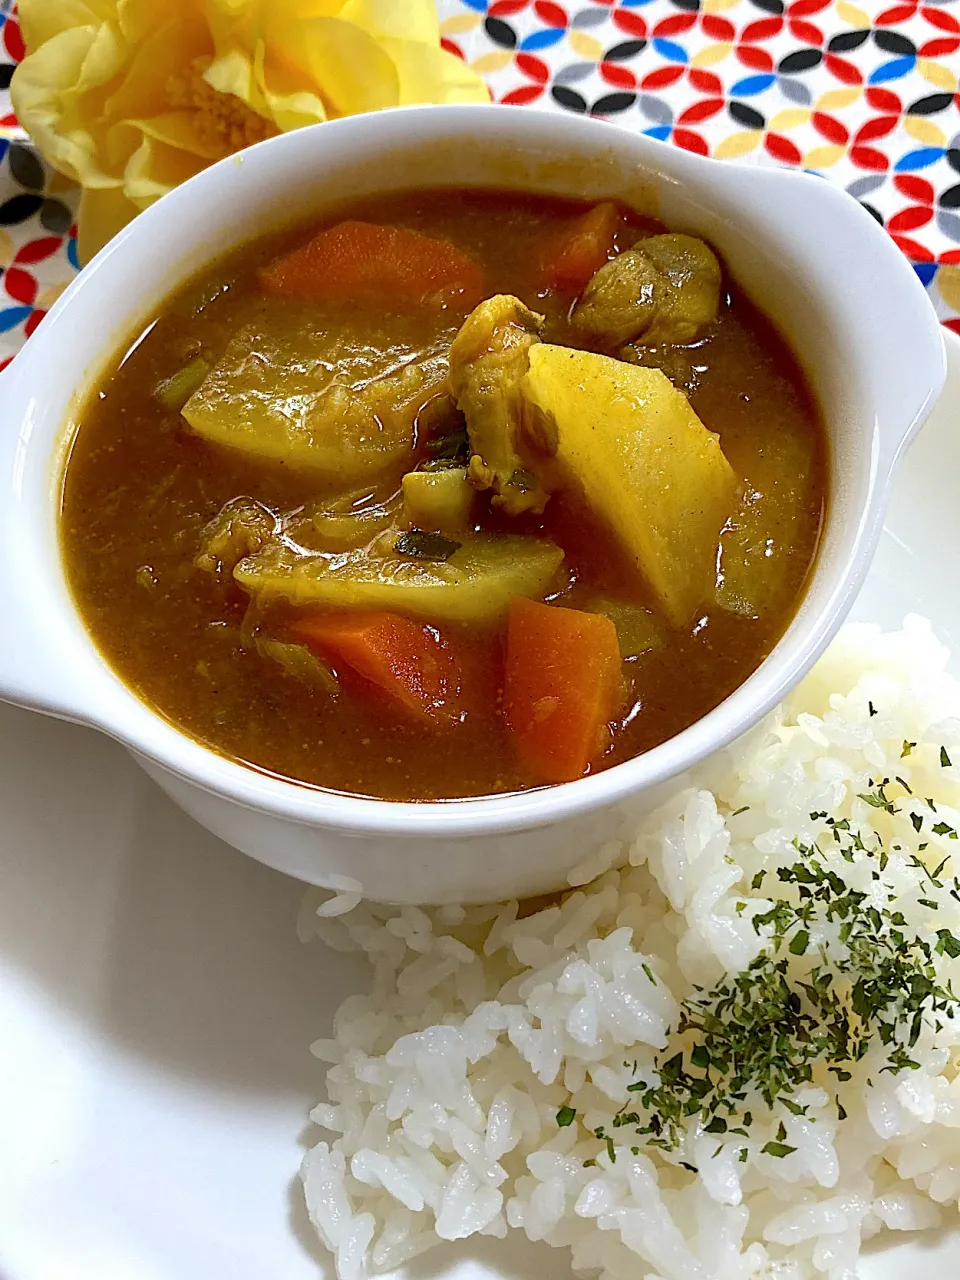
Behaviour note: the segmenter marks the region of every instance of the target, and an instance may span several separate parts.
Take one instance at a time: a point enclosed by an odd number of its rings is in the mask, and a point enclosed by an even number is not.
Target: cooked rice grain
[[[934,866],[958,847],[948,832],[915,831],[911,816],[933,799],[942,825],[960,830],[960,685],[945,673],[946,652],[922,620],[910,617],[898,634],[849,625],[780,712],[702,768],[689,786],[645,822],[631,847],[587,853],[580,871],[600,875],[546,908],[520,919],[517,902],[482,907],[394,908],[364,903],[338,918],[325,918],[321,892],[309,897],[300,925],[338,949],[363,949],[373,964],[372,991],[346,999],[335,1017],[333,1038],[312,1047],[328,1063],[327,1098],[311,1115],[336,1138],[316,1144],[302,1162],[309,1216],[345,1280],[393,1269],[437,1242],[479,1234],[503,1237],[510,1227],[570,1251],[574,1269],[614,1280],[800,1280],[807,1277],[853,1280],[862,1242],[882,1230],[909,1231],[935,1226],[960,1197],[960,1018],[926,1024],[913,1053],[918,1069],[885,1074],[875,1053],[843,1084],[814,1082],[793,1096],[807,1114],[755,1106],[748,1138],[708,1134],[694,1117],[679,1150],[664,1152],[620,1136],[613,1154],[590,1132],[638,1096],[627,1085],[652,1072],[685,998],[746,967],[765,944],[751,920],[771,903],[749,887],[756,873],[793,863],[797,841],[829,848],[830,831],[820,813],[847,819],[868,843],[878,831],[891,855],[881,877],[914,930],[959,929],[960,906],[947,892],[930,890],[912,854]],[[860,799],[883,777],[898,777],[911,788],[892,815]],[[960,959],[937,956],[938,979],[960,985]],[[784,1131],[792,1153],[773,1157],[762,1148]],[[862,867],[838,863],[846,877],[870,876]],[[570,1106],[577,1118],[560,1128],[557,1111]],[[937,917],[917,900],[937,897]]]

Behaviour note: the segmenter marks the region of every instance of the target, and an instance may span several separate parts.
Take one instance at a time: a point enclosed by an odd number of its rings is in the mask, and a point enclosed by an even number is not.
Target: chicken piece
[[[542,512],[548,496],[530,465],[535,453],[551,453],[549,434],[538,429],[542,424],[526,421],[520,385],[528,369],[530,348],[539,342],[544,319],[511,295],[496,295],[477,306],[459,330],[450,351],[449,389],[466,419],[470,445],[469,479],[476,490],[494,489],[493,504],[512,516],[527,511]]]
[[[719,262],[706,244],[695,237],[672,233],[648,237],[600,268],[589,282],[571,317],[575,326],[604,347],[614,351],[632,340],[650,344],[679,345],[693,341],[717,316],[721,275]]]
[[[197,567],[209,573],[231,575],[238,562],[258,551],[278,533],[279,523],[272,511],[252,498],[243,496],[227,502],[215,518],[207,524],[201,534],[200,549],[195,561]]]

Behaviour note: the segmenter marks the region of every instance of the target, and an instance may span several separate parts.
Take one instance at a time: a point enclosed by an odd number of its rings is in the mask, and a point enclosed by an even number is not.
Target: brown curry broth
[[[470,690],[463,722],[437,732],[415,726],[349,679],[336,702],[310,690],[240,643],[246,597],[230,582],[220,583],[193,567],[202,528],[229,499],[245,493],[286,511],[318,495],[315,482],[196,439],[151,394],[158,383],[184,365],[200,349],[217,355],[242,324],[313,323],[324,309],[315,303],[264,298],[256,289],[253,268],[305,232],[259,242],[218,263],[168,302],[87,404],[65,475],[62,540],[67,572],[83,616],[98,646],[123,679],[149,704],[197,739],[230,757],[276,774],[335,790],[392,799],[422,800],[503,792],[539,785],[519,767],[499,712],[502,635],[450,627],[443,629],[463,653]],[[826,488],[822,433],[815,406],[794,359],[766,319],[735,290],[712,339],[687,355],[700,368],[690,400],[741,475],[771,432],[791,432],[812,468],[803,523],[785,559],[786,606],[758,621],[711,608],[686,635],[673,635],[665,648],[625,664],[629,689],[625,712],[597,769],[621,762],[669,738],[718,704],[758,666],[785,628],[815,550]],[[564,340],[570,296],[539,297],[531,268],[544,241],[585,205],[503,192],[404,193],[350,208],[351,216],[405,225],[450,239],[474,255],[487,272],[488,293],[511,292],[548,315],[550,339]],[[564,580],[554,598],[576,604],[591,593],[649,602],[643,584],[573,495],[554,495],[542,520],[524,518],[519,527],[544,531],[566,549]],[[460,319],[424,311],[408,317],[370,314],[371,335],[431,338]],[[485,515],[484,528],[519,526]],[[636,234],[656,228],[638,217]]]

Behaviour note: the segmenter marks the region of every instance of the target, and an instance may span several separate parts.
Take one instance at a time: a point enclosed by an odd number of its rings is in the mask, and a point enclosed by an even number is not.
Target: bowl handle
[[[31,428],[30,413],[33,402],[14,393],[16,360],[0,373],[0,603],[0,700],[77,722],[89,722],[83,690],[88,680],[84,670],[90,660],[84,646],[64,643],[64,608],[56,593],[63,590],[60,575],[50,570],[59,560],[55,514],[47,504],[48,521],[37,520],[35,494],[38,480],[49,495],[51,479],[47,461],[42,479],[32,473],[33,462],[27,448]],[[28,407],[23,420],[17,421],[2,413],[4,408],[19,401]],[[79,621],[72,618],[70,623],[80,629]]]

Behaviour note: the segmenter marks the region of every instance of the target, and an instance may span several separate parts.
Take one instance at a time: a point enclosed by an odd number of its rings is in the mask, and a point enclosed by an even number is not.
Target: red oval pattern
[[[798,165],[802,163],[802,154],[796,144],[791,140],[783,135],[775,133],[768,133],[764,140],[764,146],[769,154],[781,162],[793,165]]]
[[[57,252],[63,242],[60,236],[51,236],[30,241],[23,245],[16,251],[13,262],[20,265],[30,265],[42,262]]]
[[[933,209],[929,207],[914,206],[903,210],[891,217],[886,224],[887,230],[892,233],[902,233],[916,230],[930,222],[934,215]]]
[[[568,16],[565,10],[553,0],[536,0],[534,7],[537,16],[550,27],[557,28],[565,28],[568,24]]]
[[[915,202],[928,205],[933,205],[936,197],[932,183],[916,175],[900,173],[895,175],[893,180],[894,186],[899,192]]]
[[[550,77],[550,71],[548,65],[541,59],[527,53],[521,52],[516,55],[516,65],[522,73],[539,84],[546,85]]]
[[[929,145],[906,135],[904,116],[910,104],[926,97],[915,120],[929,119],[949,137],[956,133],[955,117],[960,95],[944,95],[942,82],[902,56],[915,47],[918,59],[949,60],[960,56],[960,6],[929,0],[884,0],[877,6],[862,5],[866,18],[841,12],[834,0],[759,0],[728,6],[680,0],[488,0],[440,0],[440,18],[470,12],[473,26],[463,23],[440,41],[449,54],[472,61],[496,48],[502,56],[493,79],[500,102],[538,105],[556,83],[555,102],[644,129],[659,117],[632,109],[638,91],[660,96],[675,122],[668,139],[675,145],[705,156],[724,138],[745,126],[727,111],[733,85],[746,74],[777,75],[778,66],[788,54],[809,51],[806,59],[765,88],[748,92],[742,105],[755,114],[766,154],[780,164],[799,166],[817,138],[846,152],[846,161],[825,172],[850,184],[850,169],[876,176],[865,199],[904,253],[917,262],[960,265],[960,247],[942,246],[956,220],[953,200],[940,207],[937,195],[960,182],[955,153],[936,167],[929,163]],[[34,237],[19,245],[5,274],[0,270],[0,293],[11,305],[34,308],[41,282],[58,277],[31,270],[65,250],[65,237],[41,234],[35,222]],[[812,105],[808,123],[770,132],[769,122],[788,102],[788,82],[807,87]],[[23,42],[19,23],[10,15],[0,29],[0,62],[23,57]],[[595,75],[553,79],[560,69],[579,60],[591,68],[590,41],[614,55],[595,58]],[[831,82],[855,89],[851,104],[820,111],[816,105]],[[646,43],[651,37],[678,42],[686,55],[666,57],[651,44],[613,51],[627,39]],[[869,24],[872,33],[851,48],[829,52],[835,37]],[[721,46],[703,67],[690,65],[701,48],[710,43]],[[42,321],[43,308],[36,308],[21,331],[31,331]],[[878,85],[865,82],[878,67],[885,69]],[[913,152],[923,172],[910,172],[908,160]],[[571,29],[584,31],[584,44],[578,47]],[[881,33],[901,30],[899,43]],[[0,128],[16,126],[8,112]],[[501,25],[484,27],[483,18],[494,19]],[[893,169],[903,159],[908,172]]]
[[[598,66],[598,70],[603,80],[614,87],[626,90],[634,90],[637,86],[637,79],[634,73],[626,66],[620,63],[602,62]]]
[[[738,45],[735,50],[738,60],[750,69],[763,72],[769,72],[773,70],[774,62],[772,55],[765,49],[760,47],[747,44],[748,45]]]
[[[3,281],[6,291],[10,298],[24,306],[32,306],[36,298],[38,290],[38,283],[32,274],[18,266],[10,266],[3,277]]]
[[[613,22],[622,32],[635,38],[645,38],[647,34],[647,24],[641,15],[632,13],[628,10],[617,8],[613,14]]]
[[[3,26],[3,44],[9,59],[15,63],[19,62],[24,58],[25,49],[21,30],[18,22],[11,17]]]

